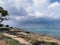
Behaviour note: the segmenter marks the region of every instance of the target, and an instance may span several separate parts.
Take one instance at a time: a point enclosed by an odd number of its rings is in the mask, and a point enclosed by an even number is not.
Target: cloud
[[[56,16],[54,12],[52,12],[49,17],[51,18],[58,19],[59,17],[57,15]]]
[[[38,17],[43,17],[43,13],[36,11],[35,14],[36,12],[35,16]]]
[[[26,18],[24,17],[26,16],[15,16],[14,18],[16,19],[14,20],[21,21]]]
[[[60,24],[60,20],[51,19],[45,18],[34,18],[36,19],[33,18],[31,19],[30,19],[22,21],[19,23],[17,23],[21,25],[20,26],[22,25],[24,28],[24,26],[34,28],[32,27],[44,28],[57,28]],[[58,26],[58,24],[59,24],[59,25]]]
[[[53,19],[59,19],[60,15],[59,16],[60,12],[59,14],[60,10],[59,7],[60,9],[60,3],[59,2],[55,2],[53,3],[48,6],[48,9],[49,17]]]
[[[46,9],[49,4],[49,2],[48,4],[49,0],[34,0],[34,7],[36,8],[33,8],[37,11],[39,11],[43,12],[45,9],[46,11]]]
[[[40,5],[45,3],[49,0],[33,0],[35,5],[39,5],[38,4]]]
[[[5,1],[1,0],[0,1],[1,1],[1,5],[0,3],[1,7],[2,7],[6,9],[9,13],[11,15],[18,15],[22,16],[23,15],[27,15],[27,14],[22,4],[22,0],[11,0],[13,1],[7,0],[9,1],[3,0]],[[2,2],[3,2],[3,3],[2,4]]]
[[[57,7],[60,5],[59,2],[54,2],[54,3],[49,5],[48,7],[49,9]]]
[[[0,6],[1,6],[8,11],[11,19],[6,23],[6,22],[3,23],[8,24],[12,26],[14,26],[21,27],[19,26],[24,27],[32,27],[30,26],[36,27],[34,26],[38,27],[40,26],[41,27],[58,27],[57,22],[60,26],[60,19],[59,21],[60,17],[60,14],[59,16],[60,12],[60,3],[58,2],[50,3],[49,0],[7,0],[9,1],[5,0],[0,0],[1,4],[0,2]],[[16,23],[13,23],[14,22]]]

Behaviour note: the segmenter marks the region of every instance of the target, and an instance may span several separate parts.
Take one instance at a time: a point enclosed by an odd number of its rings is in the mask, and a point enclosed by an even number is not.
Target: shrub
[[[9,25],[6,25],[6,27],[9,27]]]
[[[37,41],[32,44],[34,45],[59,45],[57,43],[49,42],[39,41]]]
[[[0,27],[3,27],[3,24],[0,24]]]

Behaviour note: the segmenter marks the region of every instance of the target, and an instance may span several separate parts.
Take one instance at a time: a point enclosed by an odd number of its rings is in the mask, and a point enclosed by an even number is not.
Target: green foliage
[[[3,24],[0,24],[0,27],[3,27]]]
[[[0,32],[3,31],[9,31],[11,29],[7,28],[0,28]]]
[[[3,36],[4,36],[0,31],[0,38],[1,40]]]
[[[8,16],[8,11],[4,10],[1,6],[0,9],[0,23],[8,18],[4,18],[2,17]]]
[[[17,41],[11,38],[4,35],[2,35],[4,34],[0,32],[0,40],[5,40],[8,45],[23,45],[21,44]]]
[[[59,45],[57,43],[49,42],[39,41],[35,41],[37,42],[33,43],[33,45]]]
[[[9,27],[9,25],[6,25],[6,27]]]
[[[2,15],[3,17],[8,15],[8,12],[1,7],[0,8],[1,17]]]
[[[17,41],[9,37],[4,36],[6,37],[2,38],[9,44],[7,45],[23,45],[21,44]]]

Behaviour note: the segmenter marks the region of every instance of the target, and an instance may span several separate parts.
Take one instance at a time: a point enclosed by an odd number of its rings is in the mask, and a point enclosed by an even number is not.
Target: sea
[[[60,40],[60,29],[58,28],[24,28],[24,30],[29,31],[36,34],[42,34],[55,37],[55,38],[59,38]]]

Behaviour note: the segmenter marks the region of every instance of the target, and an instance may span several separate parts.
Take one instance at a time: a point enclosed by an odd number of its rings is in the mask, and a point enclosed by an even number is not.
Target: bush
[[[37,42],[33,43],[33,45],[59,45],[57,43],[49,42],[39,41],[35,41]]]
[[[0,24],[0,27],[3,27],[3,24]]]
[[[6,25],[6,27],[9,27],[9,25]]]
[[[12,29],[14,27],[9,27]]]
[[[19,44],[21,43],[9,37],[5,36],[1,33],[0,36],[2,40],[5,40],[8,45],[21,45],[23,44]],[[1,37],[1,35],[2,35],[2,36]]]
[[[0,28],[0,31],[7,30],[9,30],[9,28]]]
[[[6,36],[2,38],[10,45],[21,45],[23,44],[19,44],[21,43],[9,37]]]

